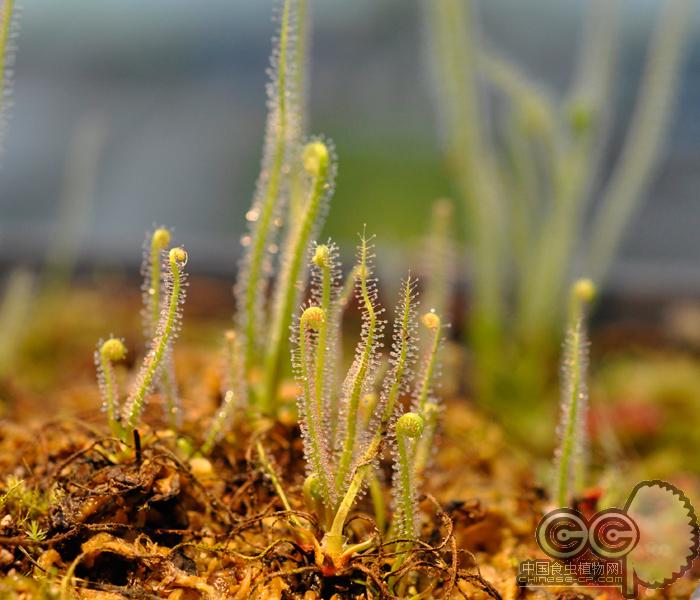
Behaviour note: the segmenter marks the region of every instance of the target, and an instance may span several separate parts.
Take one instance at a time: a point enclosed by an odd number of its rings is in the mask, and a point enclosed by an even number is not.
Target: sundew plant
[[[581,279],[572,285],[570,305],[561,370],[561,384],[560,421],[558,429],[559,443],[555,458],[555,482],[552,496],[558,507],[570,506],[574,497],[579,497],[585,483],[587,440],[588,393],[587,388],[587,372],[589,348],[586,326],[586,309],[595,296],[595,288],[591,280]]]
[[[589,14],[570,87],[562,96],[536,81],[481,37],[475,0],[424,0],[423,5],[430,50],[430,66],[445,156],[466,211],[473,286],[473,308],[470,321],[470,340],[475,356],[474,380],[476,397],[501,415],[516,400],[521,409],[507,421],[521,432],[537,423],[542,413],[540,400],[550,375],[548,367],[556,353],[566,303],[565,290],[578,273],[589,275],[599,288],[605,283],[615,252],[653,174],[669,122],[690,26],[692,0],[664,0],[651,38],[635,104],[624,109],[632,115],[621,150],[611,170],[600,168],[608,148],[613,114],[621,3],[616,0],[597,0],[584,4]],[[502,98],[505,108],[496,122],[490,116],[487,98]]]
[[[417,280],[409,274],[405,277],[393,316],[386,367],[382,369],[386,322],[373,269],[374,253],[372,242],[362,233],[355,266],[344,275],[335,243],[316,241],[333,191],[337,162],[332,144],[322,137],[305,137],[302,103],[303,73],[307,6],[298,0],[285,0],[281,9],[268,91],[269,109],[261,171],[251,209],[245,214],[250,227],[242,242],[244,249],[235,295],[237,310],[233,328],[225,332],[222,401],[201,440],[184,442],[188,457],[207,460],[221,439],[245,422],[259,435],[254,444],[260,461],[284,506],[292,512],[285,489],[268,456],[264,436],[284,406],[280,386],[290,372],[298,383],[297,409],[306,460],[305,503],[317,521],[315,525],[292,513],[288,519],[300,542],[313,549],[316,564],[326,575],[341,571],[353,557],[368,550],[378,552],[384,542],[395,545],[397,571],[421,537],[418,486],[431,457],[440,410],[435,391],[443,329],[440,315],[433,309],[418,317]],[[115,365],[126,357],[125,342],[113,336],[99,343],[95,356],[103,404],[111,434],[126,444],[138,444],[145,404],[152,392],[157,390],[164,407],[165,422],[174,431],[179,431],[182,415],[173,360],[174,342],[180,329],[181,309],[185,297],[187,252],[171,245],[171,230],[159,226],[146,235],[143,268],[143,322],[148,348],[126,398],[122,400]],[[350,365],[346,369],[341,354],[343,313],[355,298],[361,314],[361,330]],[[364,530],[348,529],[349,515],[368,488],[374,505],[376,528],[362,539],[356,539]],[[393,467],[391,511],[385,505],[380,466],[390,453]],[[436,302],[446,304],[437,285],[433,286]],[[389,583],[393,586],[401,578],[398,572]]]
[[[352,555],[377,543],[374,539],[347,545],[344,527],[356,500],[372,480],[384,447],[389,444],[393,445],[394,477],[393,525],[389,535],[409,541],[419,538],[417,507],[418,480],[429,456],[425,450],[432,447],[437,406],[432,390],[441,335],[440,317],[431,311],[422,318],[424,327],[435,341],[418,367],[418,331],[416,281],[409,276],[404,280],[395,311],[388,368],[382,377],[378,377],[379,356],[383,343],[384,311],[379,305],[375,278],[372,271],[372,247],[363,235],[358,249],[355,294],[362,311],[362,329],[353,360],[345,376],[340,378],[335,350],[342,342],[340,335],[344,299],[336,248],[331,243],[314,247],[311,298],[303,308],[295,326],[293,360],[300,391],[298,402],[307,468],[305,488],[307,502],[320,518],[324,534],[316,549],[319,562],[340,570]],[[402,400],[407,394],[415,398],[407,412],[403,407]],[[384,508],[375,502],[375,513]],[[378,522],[384,522],[384,515],[378,515]],[[414,382],[415,372],[421,373]]]
[[[132,385],[131,389],[123,404],[120,400],[120,392],[113,365],[125,357],[126,348],[122,340],[112,337],[98,343],[95,358],[103,406],[111,433],[125,441],[129,441],[139,426],[147,398],[156,386],[162,386],[172,371],[169,367],[172,356],[173,343],[179,332],[182,316],[182,307],[185,299],[187,254],[182,248],[176,247],[169,250],[159,247],[156,254],[158,264],[163,263],[158,280],[163,292],[158,304],[159,308],[156,322],[152,326],[148,349]],[[165,403],[167,420],[171,426],[177,427],[180,420],[180,408],[166,395]],[[160,229],[154,233],[154,238],[166,230]],[[146,281],[155,276],[149,270]],[[165,234],[165,245],[169,242],[169,234]],[[145,313],[149,308],[147,303]]]

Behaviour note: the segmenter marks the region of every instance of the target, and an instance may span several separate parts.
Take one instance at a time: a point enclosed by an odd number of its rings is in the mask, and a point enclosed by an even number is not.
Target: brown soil
[[[460,399],[448,401],[436,460],[424,485],[422,537],[398,573],[389,572],[396,550],[377,533],[368,498],[362,500],[345,533],[354,541],[376,538],[372,549],[353,557],[342,570],[316,564],[312,544],[293,527],[254,446],[261,440],[297,517],[320,539],[315,517],[306,511],[300,491],[305,471],[299,429],[290,422],[238,422],[209,458],[192,456],[218,400],[218,366],[213,340],[222,323],[205,318],[209,308],[197,312],[197,302],[186,322],[185,339],[177,347],[177,359],[187,410],[184,429],[176,434],[159,425],[158,398],[153,396],[137,448],[106,437],[92,370],[90,345],[99,337],[83,319],[81,333],[91,343],[74,342],[69,376],[49,359],[32,358],[34,368],[52,372],[30,382],[14,377],[3,382],[4,397],[10,401],[7,416],[0,423],[0,496],[23,481],[0,507],[0,598],[328,598],[457,597],[480,598],[619,598],[612,590],[529,591],[518,588],[514,579],[519,561],[540,555],[533,540],[536,523],[547,507],[546,494],[536,486],[531,463],[506,444],[499,428]],[[125,311],[123,298],[109,311],[130,340],[138,339],[137,309]],[[47,320],[53,337],[37,338],[61,351],[72,332],[70,323],[57,329],[55,318]],[[657,597],[688,597],[700,570],[696,569]],[[81,295],[85,310],[105,310],[105,296]]]

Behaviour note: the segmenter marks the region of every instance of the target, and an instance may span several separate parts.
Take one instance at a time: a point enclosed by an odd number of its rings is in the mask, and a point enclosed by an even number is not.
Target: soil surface
[[[359,598],[622,598],[612,588],[526,589],[516,585],[517,565],[524,560],[543,556],[533,535],[540,517],[551,508],[537,461],[507,443],[498,425],[457,394],[447,398],[437,451],[421,491],[422,535],[398,571],[390,572],[396,549],[377,530],[369,497],[362,498],[346,530],[349,541],[375,540],[369,549],[352,557],[342,570],[317,563],[308,533],[300,533],[295,521],[320,540],[317,520],[303,502],[304,463],[301,437],[289,410],[275,420],[240,418],[208,458],[195,452],[220,399],[219,337],[228,319],[210,316],[225,296],[219,285],[199,281],[191,287],[200,290],[188,305],[183,336],[176,348],[176,365],[185,407],[184,427],[175,433],[161,422],[160,398],[153,396],[137,438],[127,446],[107,436],[92,364],[95,341],[111,331],[126,335],[128,348],[142,348],[138,322],[138,295],[117,295],[124,282],[116,282],[106,293],[73,292],[69,303],[39,305],[17,357],[17,366],[2,381],[4,416],[0,421],[0,598]],[[700,563],[673,585],[643,597],[688,598],[700,576]],[[578,501],[580,510],[594,512],[602,490],[594,489]],[[135,349],[120,375],[125,384],[139,356]],[[286,511],[270,474],[277,478],[293,509]],[[391,481],[391,463],[381,462],[384,479]],[[387,507],[391,505],[389,485],[385,486]],[[260,447],[269,461],[261,460]]]

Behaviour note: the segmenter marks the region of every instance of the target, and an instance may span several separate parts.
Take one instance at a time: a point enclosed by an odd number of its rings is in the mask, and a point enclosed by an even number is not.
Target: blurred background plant
[[[606,282],[615,254],[652,177],[668,129],[692,23],[694,3],[690,0],[668,0],[659,4],[635,98],[626,108],[630,115],[619,147],[610,156],[614,87],[617,82],[621,2],[613,0],[590,1],[575,68],[566,92],[558,95],[481,39],[476,3],[469,0],[438,0],[423,2],[430,44],[430,66],[446,160],[465,208],[472,273],[470,341],[475,363],[471,373],[475,397],[500,415],[509,415],[502,421],[528,441],[547,439],[532,432],[547,422],[543,417],[545,394],[551,381],[553,359],[557,354],[566,307],[565,289],[573,277],[587,274],[598,284]]]

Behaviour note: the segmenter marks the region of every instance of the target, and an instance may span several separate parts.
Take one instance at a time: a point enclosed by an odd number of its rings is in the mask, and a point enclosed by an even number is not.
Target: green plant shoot
[[[397,421],[395,425],[397,460],[395,464],[394,483],[395,523],[395,529],[399,536],[413,540],[418,538],[416,522],[417,490],[415,462],[415,453],[417,442],[424,430],[424,419],[416,413],[409,412],[402,415]]]
[[[125,429],[124,439],[127,439],[138,426],[146,397],[154,385],[162,367],[163,359],[169,346],[177,335],[180,327],[181,315],[181,307],[185,297],[184,285],[185,276],[184,267],[187,261],[187,253],[181,248],[177,247],[170,250],[168,257],[168,273],[166,282],[167,296],[167,302],[163,306],[154,338],[137,376],[135,385],[133,390],[125,403],[122,413],[122,419]]]
[[[415,470],[418,475],[422,476],[432,453],[435,434],[440,410],[437,398],[433,390],[442,338],[442,326],[439,314],[431,310],[421,317],[421,322],[430,335],[430,341],[416,388],[413,404],[413,410],[423,418],[424,426],[423,434],[416,443],[415,456]]]
[[[265,413],[271,413],[275,405],[276,395],[283,352],[286,348],[292,315],[300,294],[300,281],[304,259],[307,254],[312,235],[318,227],[321,215],[330,195],[332,189],[335,171],[327,144],[317,139],[306,145],[303,152],[303,161],[304,169],[311,179],[308,198],[303,207],[300,220],[291,227],[285,245],[282,268],[278,278],[275,296],[269,342],[264,367],[264,378],[261,409]]]
[[[106,413],[109,429],[113,436],[120,437],[122,433],[119,412],[119,391],[113,368],[113,363],[124,359],[127,351],[123,341],[113,337],[98,344],[98,349],[95,354],[95,361],[98,372],[98,381],[103,402],[103,409]]]
[[[376,283],[371,279],[370,262],[370,249],[367,238],[362,235],[359,252],[358,298],[362,305],[362,338],[358,347],[355,359],[343,387],[345,396],[343,400],[346,407],[346,418],[344,422],[344,434],[341,454],[336,475],[336,488],[340,491],[347,483],[347,478],[350,472],[355,454],[358,409],[361,396],[368,391],[369,376],[376,363],[376,349],[380,332],[378,330],[384,325],[378,321],[379,309],[376,303]]]
[[[300,82],[290,75],[290,63],[294,61],[295,45],[301,39],[295,34],[297,1],[293,0],[284,0],[282,10],[277,42],[272,54],[273,78],[268,88],[269,105],[261,169],[252,208],[248,211],[249,233],[244,239],[245,252],[235,290],[237,302],[237,329],[243,337],[243,346],[245,370],[248,375],[261,349],[264,297],[270,270],[267,255],[278,217],[281,213],[285,192],[285,175],[290,169],[290,162],[296,149],[291,147],[289,137],[290,122],[299,119],[299,108],[295,103],[299,96],[296,84]]]
[[[245,405],[246,388],[243,382],[243,367],[241,361],[241,354],[239,338],[234,330],[229,330],[225,332],[223,369],[222,402],[206,433],[204,442],[200,450],[205,456],[210,454],[214,446],[221,438],[231,424],[236,410]]]
[[[571,295],[571,306],[562,364],[562,380],[561,419],[559,428],[560,444],[556,454],[557,467],[555,496],[558,507],[568,507],[572,497],[571,487],[575,480],[579,462],[583,459],[586,433],[585,426],[588,398],[586,381],[588,360],[588,344],[585,323],[585,306],[593,300],[595,289],[593,283],[586,279],[580,279],[573,284]]]
[[[159,227],[147,236],[142,269],[144,280],[142,291],[144,304],[143,315],[144,331],[148,344],[155,337],[163,304],[166,300],[164,274],[161,266],[163,254],[170,244],[171,238],[171,232],[167,228]],[[172,344],[169,344],[164,354],[163,363],[158,383],[158,388],[164,400],[164,414],[166,421],[172,429],[177,430],[181,424],[181,414],[172,349]]]

